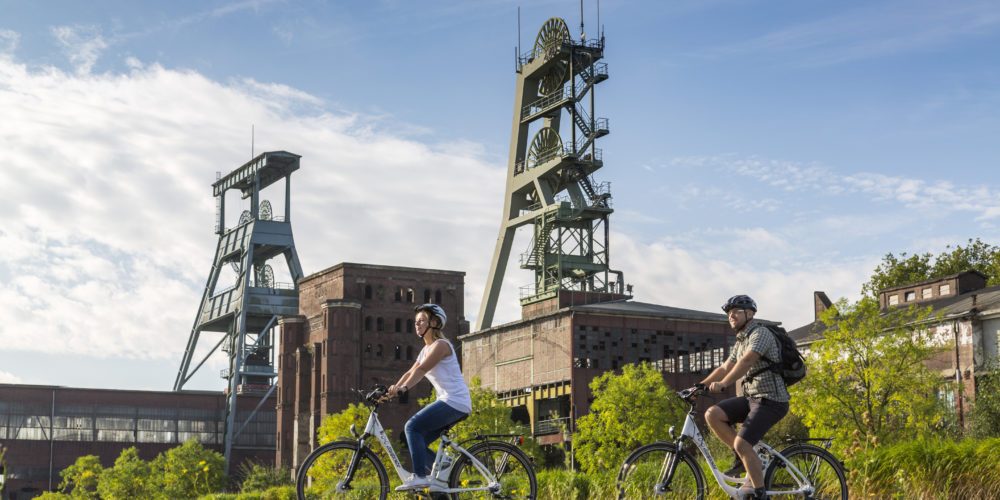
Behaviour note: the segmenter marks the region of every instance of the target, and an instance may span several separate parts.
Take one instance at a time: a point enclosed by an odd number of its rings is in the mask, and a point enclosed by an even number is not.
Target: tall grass
[[[938,439],[921,439],[878,448],[856,455],[848,463],[852,497],[867,498],[898,498],[927,500],[934,499],[960,499],[964,500],[993,499],[1000,498],[1000,438],[978,440],[969,439],[958,441]]]

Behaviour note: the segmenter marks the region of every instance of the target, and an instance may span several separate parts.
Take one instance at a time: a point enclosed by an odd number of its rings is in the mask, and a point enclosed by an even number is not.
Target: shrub
[[[154,489],[152,488],[149,465],[138,456],[138,451],[134,446],[122,451],[112,467],[104,470],[97,484],[97,491],[101,498],[115,499],[120,498],[148,498],[153,496]]]
[[[273,487],[292,485],[292,481],[290,471],[286,469],[276,469],[272,467],[253,462],[245,462],[239,466],[238,475],[241,479],[240,492],[261,492],[269,489]]]
[[[80,457],[71,465],[59,473],[62,478],[59,488],[62,492],[69,494],[74,499],[98,499],[97,489],[98,481],[103,471],[99,458],[95,455],[86,455]]]
[[[171,499],[197,498],[198,496],[219,491],[225,487],[227,480],[224,470],[224,457],[217,452],[205,448],[192,438],[182,445],[166,451],[155,458],[150,466],[154,485],[157,489],[157,496],[161,495]]]

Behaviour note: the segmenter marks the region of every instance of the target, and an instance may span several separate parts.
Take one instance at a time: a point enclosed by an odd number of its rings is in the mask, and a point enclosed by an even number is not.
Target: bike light
[[[523,445],[524,439],[524,437],[522,436],[518,436],[517,441],[518,446],[519,446]]]
[[[351,424],[350,429],[351,434],[356,438],[358,438],[360,437],[356,429],[356,424]]]
[[[675,426],[670,426],[668,430],[668,433],[671,438],[672,439],[676,439],[675,432]]]

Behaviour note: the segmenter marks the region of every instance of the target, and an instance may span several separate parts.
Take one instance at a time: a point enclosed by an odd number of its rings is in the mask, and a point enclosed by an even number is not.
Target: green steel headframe
[[[274,362],[275,328],[280,317],[298,315],[298,282],[303,274],[295,249],[290,220],[290,176],[299,166],[299,155],[278,151],[263,153],[215,182],[212,187],[217,203],[216,233],[219,238],[213,263],[174,386],[174,391],[180,391],[209,358],[220,349],[229,355],[229,367],[221,373],[227,381],[227,396],[224,451],[228,470],[233,449],[242,446],[238,440],[240,433],[275,389],[274,380],[277,375]],[[250,209],[243,211],[236,227],[225,228],[225,193],[231,189],[239,189],[243,199],[250,198]],[[269,201],[259,198],[263,189],[281,179],[285,180],[284,217],[275,217]],[[283,256],[293,283],[277,283],[268,260]],[[192,365],[202,333],[213,332],[222,334],[194,367]],[[249,413],[237,411],[237,395],[262,395],[256,408]],[[220,274],[228,265],[237,275],[235,286],[217,289]],[[237,413],[246,416],[237,422]]]
[[[534,283],[521,288],[521,303],[526,304],[556,296],[564,290],[624,295],[623,273],[610,269],[608,217],[612,213],[609,183],[595,183],[592,174],[603,166],[602,150],[596,147],[596,140],[609,133],[608,119],[595,116],[595,86],[608,78],[607,65],[603,61],[604,39],[573,41],[564,19],[550,18],[540,29],[531,52],[519,56],[505,200],[498,237],[478,317],[477,331],[491,326],[516,229],[529,224],[534,228],[532,242],[520,259],[520,268],[534,270]],[[568,135],[561,134],[560,125],[564,115],[569,118]]]

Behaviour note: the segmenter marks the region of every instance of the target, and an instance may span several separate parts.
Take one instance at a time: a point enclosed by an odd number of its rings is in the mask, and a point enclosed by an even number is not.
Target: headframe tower
[[[550,18],[540,28],[531,52],[518,56],[516,85],[505,200],[497,241],[477,321],[476,331],[491,327],[516,228],[530,224],[534,228],[532,242],[520,259],[521,268],[534,270],[535,282],[521,289],[521,301],[523,305],[559,296],[561,291],[581,291],[596,295],[607,294],[608,299],[624,297],[623,273],[610,269],[608,217],[612,213],[609,183],[595,183],[592,174],[603,166],[602,151],[596,147],[596,141],[609,133],[608,119],[595,117],[595,87],[608,78],[607,64],[602,62],[605,38],[573,40],[563,18]],[[568,134],[561,133],[560,126],[563,116],[569,119]]]
[[[299,166],[300,156],[283,151],[262,153],[215,182],[212,189],[217,200],[216,233],[219,237],[213,263],[174,386],[179,392],[211,355],[220,349],[229,356],[229,367],[220,374],[227,382],[227,396],[224,451],[228,470],[234,448],[239,448],[239,434],[275,390],[274,379],[277,375],[274,362],[275,328],[280,317],[298,315],[298,282],[303,276],[293,240],[290,215],[290,176]],[[250,199],[250,208],[242,212],[236,227],[225,228],[225,195],[231,188],[240,190],[242,199]],[[261,199],[261,190],[284,179],[284,216],[275,216],[269,201]],[[210,340],[211,349],[192,369],[192,362],[204,332],[222,332],[221,338]],[[269,260],[282,255],[293,283],[277,283]],[[256,395],[262,397],[254,410],[238,419],[237,395]],[[220,276],[227,266],[234,271],[237,280],[230,286],[217,288]]]

